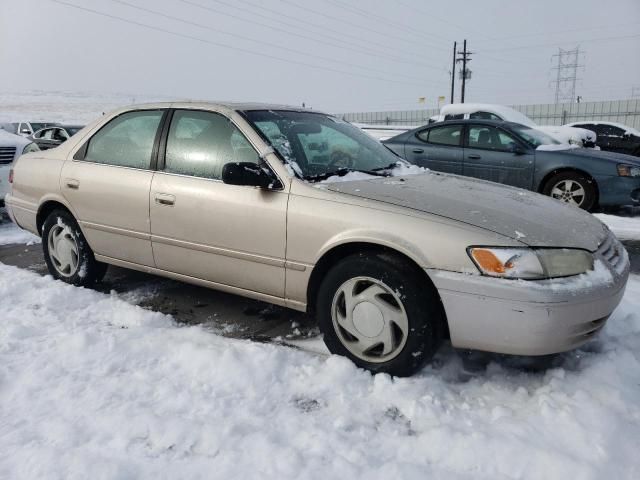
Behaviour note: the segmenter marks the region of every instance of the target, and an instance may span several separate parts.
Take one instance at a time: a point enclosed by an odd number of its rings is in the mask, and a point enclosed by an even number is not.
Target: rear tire
[[[433,356],[441,344],[446,320],[439,296],[432,285],[427,284],[415,266],[401,257],[385,253],[361,253],[346,258],[329,270],[320,286],[316,305],[319,327],[324,336],[324,341],[331,353],[348,357],[358,366],[376,373],[382,372],[397,376],[409,376],[420,370]]]
[[[542,191],[543,194],[564,202],[578,207],[591,212],[597,203],[597,188],[594,180],[578,172],[566,171],[552,176],[545,184]]]
[[[91,286],[102,279],[106,273],[108,265],[97,261],[80,228],[73,216],[66,210],[59,209],[53,211],[46,219],[43,225],[42,236],[43,251],[48,270],[53,277],[64,282],[78,286]]]

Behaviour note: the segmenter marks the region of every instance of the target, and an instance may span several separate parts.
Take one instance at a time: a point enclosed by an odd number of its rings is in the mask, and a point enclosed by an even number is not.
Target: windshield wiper
[[[379,172],[384,171],[391,170],[397,167],[399,162],[400,161],[396,161],[386,166],[374,168],[375,169],[371,169],[372,172]]]
[[[304,178],[306,180],[313,181],[317,181],[324,180],[333,176],[344,176],[351,172],[357,172],[366,174],[374,176],[387,177],[391,174],[381,172],[380,169],[365,170],[345,167],[342,167],[333,171],[327,172],[321,174],[309,175],[305,175]]]

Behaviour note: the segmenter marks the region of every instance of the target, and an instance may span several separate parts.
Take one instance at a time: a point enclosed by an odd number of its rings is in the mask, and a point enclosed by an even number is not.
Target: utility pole
[[[559,48],[558,53],[552,56],[552,59],[557,57],[557,66],[552,68],[556,71],[556,78],[553,82],[555,85],[555,103],[572,103],[576,100],[575,90],[577,78],[577,68],[585,66],[579,64],[579,60],[581,52],[579,46],[572,50],[566,50]]]
[[[471,61],[470,56],[474,53],[467,50],[467,43],[466,38],[463,43],[463,52],[457,52],[461,57],[456,59],[456,62],[462,62],[462,70],[460,71],[460,75],[462,80],[461,91],[461,103],[464,103],[465,99],[466,80],[471,78],[471,71],[467,67],[467,63]]]
[[[450,103],[453,104],[454,102],[454,90],[455,82],[456,58],[456,54],[457,42],[454,41],[453,52],[453,58],[451,74],[451,86]]]

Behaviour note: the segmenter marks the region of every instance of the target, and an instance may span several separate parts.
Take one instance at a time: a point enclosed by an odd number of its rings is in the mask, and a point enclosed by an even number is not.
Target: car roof
[[[295,106],[271,103],[249,102],[217,101],[191,101],[193,100],[179,101],[141,104],[130,105],[124,109],[127,110],[138,108],[144,109],[155,108],[191,108],[195,109],[200,108],[208,109],[209,108],[221,108],[238,111],[273,110],[280,110],[315,113],[325,113],[312,109]]]
[[[519,123],[499,120],[479,119],[460,119],[456,120],[454,119],[452,120],[447,120],[438,122],[423,126],[417,128],[432,128],[441,125],[448,124],[446,125],[459,124],[472,124],[476,125],[478,124],[490,126],[505,127],[510,128],[517,127],[534,128]]]

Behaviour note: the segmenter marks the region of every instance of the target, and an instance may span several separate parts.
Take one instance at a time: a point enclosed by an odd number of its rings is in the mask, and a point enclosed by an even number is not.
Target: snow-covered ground
[[[36,243],[40,243],[40,238],[26,231],[19,228],[14,224],[10,222],[2,223],[1,216],[0,218],[0,246],[12,244],[25,244],[30,245]],[[0,208],[0,215],[2,210]]]
[[[635,479],[640,471],[640,276],[632,275],[623,302],[596,339],[583,348],[559,357],[555,367],[539,373],[526,372],[496,358],[486,367],[471,372],[464,366],[461,354],[444,346],[432,365],[412,379],[396,379],[359,370],[346,359],[321,353],[316,341],[298,343],[299,348],[229,339],[205,328],[178,324],[170,317],[135,306],[135,291],[120,296],[73,287],[35,273],[0,264],[0,478],[22,479],[45,478],[240,478],[340,478]]]
[[[620,240],[636,240],[640,241],[640,216],[631,217],[627,217],[608,214],[595,214],[596,217],[609,226],[609,227]]]

